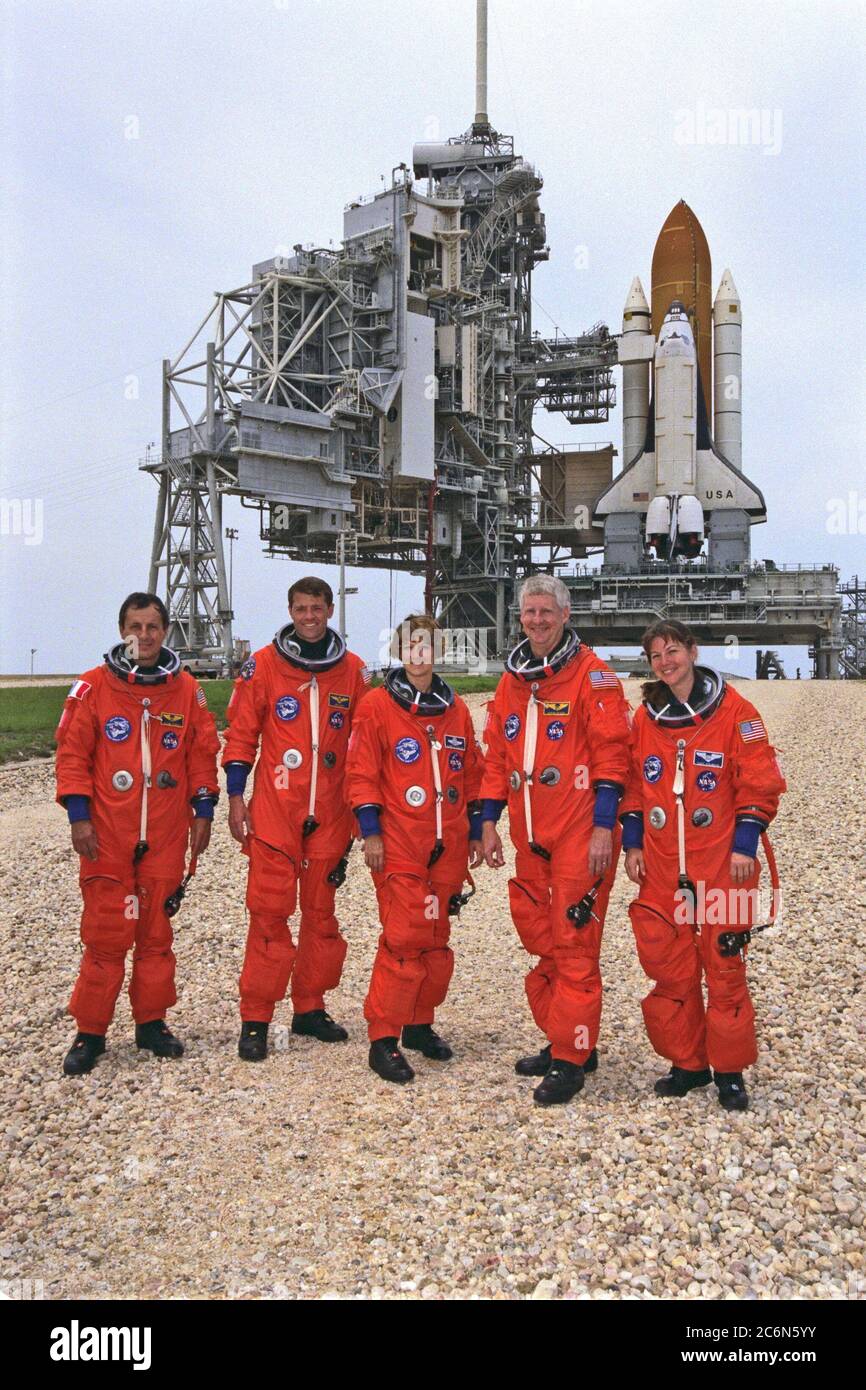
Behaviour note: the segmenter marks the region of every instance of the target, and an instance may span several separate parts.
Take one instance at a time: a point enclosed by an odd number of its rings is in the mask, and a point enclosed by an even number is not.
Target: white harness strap
[[[436,841],[439,845],[442,841],[442,815],[443,793],[440,768],[438,754],[442,747],[441,743],[435,739],[434,732],[431,725],[427,730],[430,751],[433,780],[435,791]]]
[[[319,693],[317,679],[314,674],[309,682],[312,759],[310,787],[308,810],[308,817],[315,819],[315,811],[317,792],[319,742],[320,735],[319,726]]]
[[[143,703],[140,730],[142,779],[142,791],[139,842],[146,843],[147,835],[148,801],[148,793],[152,783],[152,764],[149,727],[152,720],[148,706],[150,702],[146,699]]]
[[[684,792],[685,783],[684,768],[684,757],[686,744],[684,739],[678,739],[677,746],[676,766],[672,788],[677,804],[677,822],[679,873],[681,879],[686,878],[685,841],[685,821]]]
[[[535,686],[533,686],[527,708],[527,722],[524,742],[523,783],[524,810],[528,840],[530,844],[534,843],[532,820],[531,796],[537,740],[538,722],[538,702],[535,695]]]

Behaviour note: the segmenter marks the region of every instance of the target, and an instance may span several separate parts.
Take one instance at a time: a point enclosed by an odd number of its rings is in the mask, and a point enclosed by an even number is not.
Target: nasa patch
[[[294,720],[298,715],[300,711],[300,702],[294,697],[290,695],[285,695],[278,698],[275,704],[275,712],[278,718],[285,722]]]
[[[170,750],[176,749],[179,745],[179,740],[177,735],[170,731],[163,734],[161,741],[163,747]]]
[[[559,720],[554,720],[546,726],[546,735],[548,739],[555,741],[561,740],[565,733],[565,725]]]
[[[713,771],[706,770],[700,773],[696,780],[697,787],[704,793],[710,793],[715,791],[717,787],[717,777]]]
[[[504,723],[504,733],[507,740],[512,742],[517,736],[521,727],[521,722],[519,717],[516,713],[512,713],[506,719]]]
[[[105,723],[105,733],[109,740],[117,743],[125,741],[131,735],[131,724],[125,717],[119,716],[112,716]]]
[[[340,729],[343,727],[345,720],[345,716],[340,710],[335,710],[330,714],[328,722],[330,726],[336,729]]]
[[[449,754],[448,761],[449,767],[453,772],[461,771],[463,767],[463,756],[457,752],[453,752]]]
[[[644,760],[643,771],[645,779],[650,783],[654,783],[658,781],[662,774],[663,766],[660,758],[655,755],[650,755]]]
[[[246,681],[250,680],[255,673],[256,665],[256,661],[254,657],[249,657],[243,664],[240,671],[241,678]]]
[[[421,750],[419,742],[415,739],[410,737],[403,737],[394,746],[395,755],[399,761],[405,764],[412,764],[419,758]]]

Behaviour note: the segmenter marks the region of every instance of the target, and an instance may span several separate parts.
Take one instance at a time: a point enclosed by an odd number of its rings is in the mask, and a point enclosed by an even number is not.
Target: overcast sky
[[[0,344],[3,498],[23,501],[23,534],[0,535],[4,600],[0,671],[26,671],[35,646],[37,672],[75,672],[96,663],[114,635],[119,599],[147,582],[156,486],[136,465],[160,430],[160,359],[177,353],[212,302],[212,292],[246,283],[253,264],[296,242],[339,242],[345,202],[377,190],[416,142],[460,134],[474,115],[474,0],[75,0],[2,0],[4,185],[1,218],[4,330]],[[648,292],[652,246],[670,208],[683,196],[703,223],[713,258],[713,289],[729,265],[742,298],[744,327],[744,470],[765,492],[770,521],[752,532],[753,556],[787,563],[832,561],[866,578],[866,484],[862,451],[863,379],[863,5],[822,0],[746,3],[567,0],[490,0],[489,117],[541,171],[551,258],[535,272],[535,326],[543,333],[581,331],[600,319],[618,333],[629,281],[639,273]],[[262,556],[254,515],[229,499],[223,520],[241,530],[234,557],[235,634],[262,646],[283,618],[285,588],[307,567]],[[373,658],[389,603],[387,574],[354,571],[362,595],[349,601],[350,642]],[[747,109],[764,113],[759,141],[710,144],[717,113]],[[621,438],[619,409],[608,424],[574,434],[556,417],[539,426],[550,440]],[[400,615],[420,600],[422,580],[396,578],[395,608]]]

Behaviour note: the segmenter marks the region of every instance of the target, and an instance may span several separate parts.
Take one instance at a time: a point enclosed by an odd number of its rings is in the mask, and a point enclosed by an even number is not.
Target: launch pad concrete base
[[[583,639],[594,646],[613,644],[639,644],[643,631],[652,622],[666,618],[682,621],[704,642],[720,646],[733,639],[743,644],[764,646],[807,645],[815,648],[817,677],[833,679],[838,675],[837,653],[841,646],[841,601],[838,594],[838,572],[833,565],[784,567],[757,565],[749,569],[712,572],[700,567],[684,567],[665,572],[589,572],[562,576],[571,594],[572,620]]]

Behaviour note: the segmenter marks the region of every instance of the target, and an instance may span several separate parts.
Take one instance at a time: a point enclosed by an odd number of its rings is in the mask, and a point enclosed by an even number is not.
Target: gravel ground
[[[638,1000],[646,990],[624,908],[634,890],[621,873],[609,909],[603,957],[605,1000],[598,1072],[574,1104],[549,1112],[532,1107],[530,1082],[513,1075],[513,1059],[539,1044],[521,988],[526,961],[508,918],[504,871],[479,873],[479,890],[456,931],[457,968],[439,1023],[457,1055],[447,1066],[419,1059],[415,1084],[390,1088],[367,1069],[362,1004],[377,934],[373,892],[357,851],[339,901],[350,948],[344,980],[328,1006],[352,1032],[349,1044],[333,1048],[288,1035],[289,1004],[278,1011],[273,1056],[257,1067],[237,1060],[236,982],[243,946],[245,865],[219,811],[214,839],[178,921],[179,1001],[171,1020],[188,1047],[181,1062],[158,1061],[134,1049],[128,1000],[121,996],[106,1055],[88,1078],[65,1079],[59,1065],[75,1030],[64,1010],[77,967],[79,901],[72,851],[47,762],[0,770],[6,1020],[2,1046],[3,1179],[0,1278],[40,1280],[45,1298],[536,1297],[851,1298],[864,1293],[862,921],[866,902],[860,829],[866,793],[866,693],[861,685],[785,682],[750,686],[782,755],[790,787],[774,835],[783,881],[783,925],[753,947],[749,970],[759,1019],[760,1057],[750,1074],[752,1109],[743,1115],[721,1112],[712,1087],[678,1102],[654,1098],[652,1081],[667,1069],[646,1042]],[[468,697],[479,718],[485,696]]]

